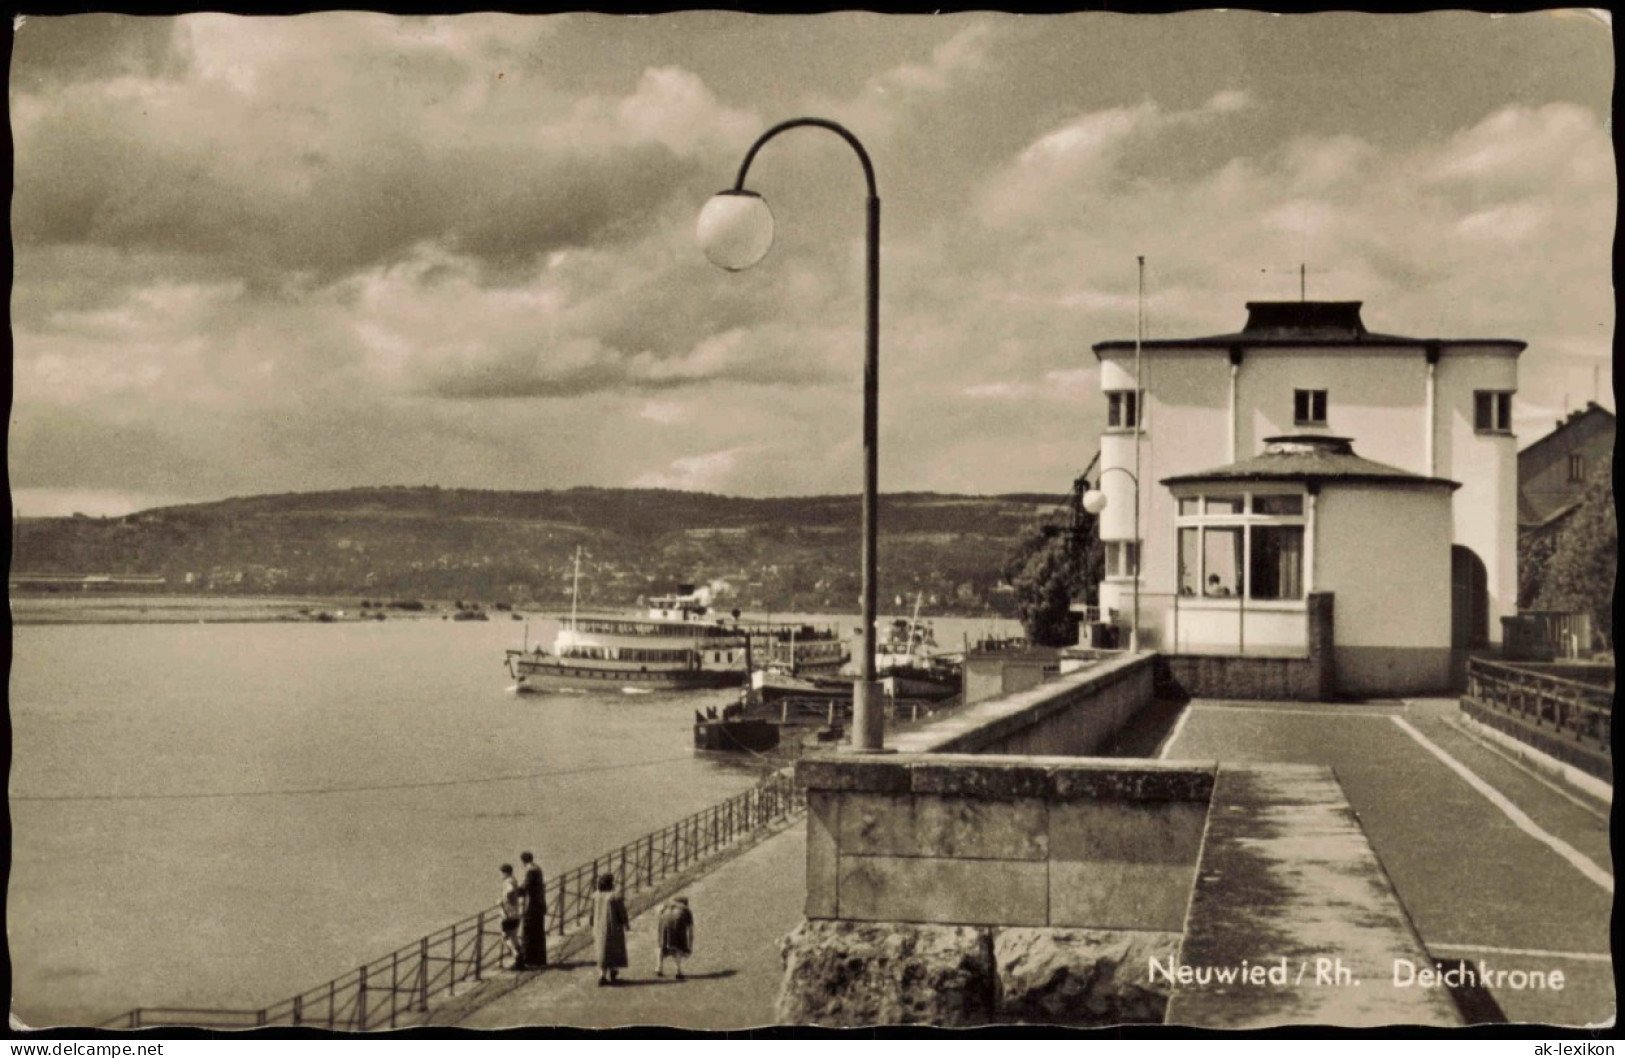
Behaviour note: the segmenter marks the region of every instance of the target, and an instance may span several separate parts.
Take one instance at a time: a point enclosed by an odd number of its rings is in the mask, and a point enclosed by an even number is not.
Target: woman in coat
[[[694,920],[686,897],[679,896],[662,908],[658,920],[656,976],[664,976],[664,963],[667,957],[674,958],[676,966],[676,980],[683,980],[682,960],[692,954],[694,933]]]
[[[623,898],[616,893],[613,875],[605,874],[599,878],[590,911],[590,919],[593,929],[596,963],[600,971],[599,986],[614,984],[618,977],[618,970],[628,967],[628,960],[625,936],[629,921]]]

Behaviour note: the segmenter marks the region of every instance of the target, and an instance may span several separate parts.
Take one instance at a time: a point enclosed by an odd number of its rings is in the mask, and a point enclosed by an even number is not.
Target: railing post
[[[623,844],[619,852],[619,869],[617,875],[617,881],[620,889],[623,893],[627,891],[628,881],[626,867],[626,852],[627,846]]]
[[[429,983],[428,978],[428,937],[420,937],[419,962],[419,1012],[427,1012],[427,1007]]]
[[[399,958],[399,951],[391,952],[390,1014],[390,1028],[395,1028],[397,1024],[399,984],[398,966]]]
[[[327,1021],[328,1023],[327,1027],[331,1030],[336,1027],[336,980],[329,980],[329,1008]]]
[[[302,1023],[302,995],[297,995],[293,997],[292,1006],[292,1024],[297,1027]]]
[[[483,952],[486,917],[489,911],[481,911],[478,919],[475,942],[473,975],[476,982],[482,981],[483,959]]]
[[[368,968],[364,965],[359,968],[359,975],[357,997],[357,1031],[367,1031],[368,1007]]]

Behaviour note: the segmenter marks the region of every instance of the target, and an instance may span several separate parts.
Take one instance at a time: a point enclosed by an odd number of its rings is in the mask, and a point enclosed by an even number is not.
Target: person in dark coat
[[[679,896],[661,909],[658,922],[656,976],[664,976],[664,962],[667,957],[674,958],[676,965],[676,980],[683,981],[682,960],[692,954],[694,938],[694,920],[686,897]]]
[[[520,931],[520,948],[525,966],[528,970],[544,967],[547,960],[546,914],[547,910],[544,874],[530,851],[524,851],[520,857],[523,867],[522,887],[525,895],[525,904]]]
[[[610,985],[617,983],[619,970],[628,967],[628,961],[625,937],[629,921],[623,898],[615,892],[614,875],[606,874],[599,878],[590,911],[590,920],[593,930],[596,963],[600,971],[599,986]]]

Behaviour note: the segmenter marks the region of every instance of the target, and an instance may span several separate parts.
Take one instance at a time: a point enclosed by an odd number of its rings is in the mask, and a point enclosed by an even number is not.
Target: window
[[[1129,541],[1109,541],[1104,543],[1105,553],[1105,576],[1113,578],[1120,577],[1127,578],[1137,575],[1139,556],[1139,547],[1137,542]]]
[[[1583,482],[1586,477],[1586,463],[1584,454],[1578,453],[1571,453],[1568,457],[1568,481],[1572,483]]]
[[[1203,551],[1204,573],[1203,594],[1212,597],[1228,597],[1241,595],[1243,529],[1236,527],[1210,527],[1204,530]]]
[[[1511,429],[1511,407],[1512,393],[1501,391],[1475,391],[1475,431],[1483,432],[1509,433]]]
[[[1199,544],[1200,529],[1192,527],[1182,527],[1178,530],[1179,546],[1179,594],[1185,596],[1193,596],[1197,594],[1201,575]]]
[[[1253,514],[1262,515],[1301,516],[1303,512],[1303,497],[1299,495],[1256,495],[1253,499]]]
[[[1241,598],[1263,601],[1299,601],[1305,597],[1305,503],[1302,494],[1269,494],[1180,497],[1177,536],[1179,594],[1186,597]]]
[[[1304,526],[1256,525],[1250,529],[1249,572],[1252,598],[1264,600],[1298,599],[1303,597],[1302,575],[1304,534]]]
[[[1300,389],[1294,391],[1294,420],[1296,425],[1326,425],[1327,390],[1308,390]]]
[[[1109,429],[1134,429],[1140,424],[1139,407],[1142,401],[1143,391],[1123,390],[1108,392],[1108,421],[1107,425]]]

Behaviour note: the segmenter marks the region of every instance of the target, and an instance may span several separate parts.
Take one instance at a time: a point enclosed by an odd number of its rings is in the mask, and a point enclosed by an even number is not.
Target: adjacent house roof
[[[1411,346],[1443,349],[1448,347],[1498,345],[1517,353],[1526,348],[1526,342],[1510,339],[1447,339],[1408,337],[1367,331],[1360,316],[1362,302],[1303,301],[1287,302],[1246,302],[1249,315],[1245,328],[1238,332],[1191,338],[1146,340],[1140,344],[1143,349],[1172,349],[1289,346]],[[1092,346],[1097,358],[1105,351],[1123,351],[1135,348],[1133,340],[1107,340]]]
[[[1208,470],[1165,478],[1160,481],[1165,486],[1194,484],[1266,481],[1307,483],[1417,485],[1445,487],[1454,490],[1461,484],[1448,479],[1424,477],[1405,470],[1365,459],[1354,454],[1351,439],[1318,435],[1288,435],[1267,438],[1264,452],[1258,456]]]
[[[1518,453],[1520,464],[1528,462],[1530,457],[1550,446],[1553,441],[1576,429],[1589,428],[1599,430],[1615,427],[1616,418],[1614,413],[1592,401],[1588,401],[1584,408],[1571,412],[1563,419],[1558,421],[1554,429],[1533,442]]]

